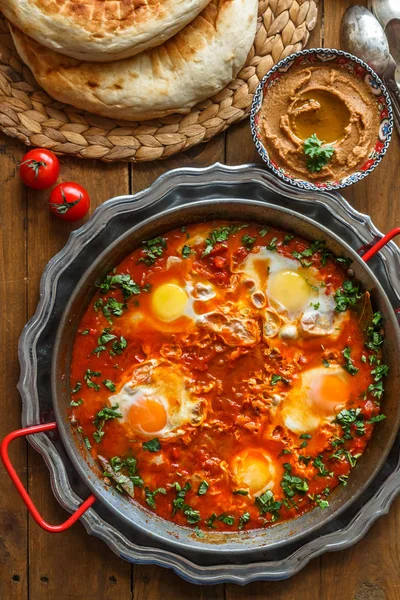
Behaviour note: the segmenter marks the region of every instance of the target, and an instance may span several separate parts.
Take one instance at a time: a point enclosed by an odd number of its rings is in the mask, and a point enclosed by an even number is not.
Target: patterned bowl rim
[[[359,58],[351,54],[341,50],[332,48],[312,48],[302,50],[292,54],[281,60],[273,67],[269,70],[259,83],[255,91],[253,98],[250,115],[250,124],[253,140],[259,155],[273,173],[288,184],[304,190],[327,191],[342,189],[351,185],[363,179],[375,169],[377,165],[381,162],[389,146],[392,137],[393,127],[393,115],[391,101],[387,88],[381,79],[373,69],[365,62]],[[388,111],[388,133],[382,148],[370,167],[364,171],[356,171],[351,175],[337,182],[332,182],[328,183],[322,182],[322,186],[303,180],[293,178],[283,173],[273,165],[265,148],[257,135],[257,126],[255,122],[255,118],[261,107],[260,98],[263,93],[265,85],[272,75],[291,62],[302,56],[315,55],[332,55],[341,56],[350,60],[363,67],[371,76],[381,89]],[[292,68],[290,64],[288,71]]]

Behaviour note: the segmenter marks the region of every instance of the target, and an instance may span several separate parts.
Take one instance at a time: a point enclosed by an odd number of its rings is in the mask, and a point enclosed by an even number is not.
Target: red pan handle
[[[397,227],[389,232],[368,250],[362,255],[362,259],[366,262],[376,254],[390,241],[396,236],[400,234],[400,227]]]
[[[5,468],[31,515],[38,525],[48,532],[57,533],[64,531],[73,525],[82,515],[88,508],[92,506],[96,499],[95,495],[90,495],[76,511],[63,523],[59,525],[50,525],[42,518],[29,495],[25,489],[19,477],[10,460],[8,453],[8,447],[11,441],[17,438],[37,433],[49,431],[57,429],[57,422],[42,424],[19,429],[9,433],[3,440],[0,447],[0,456]]]

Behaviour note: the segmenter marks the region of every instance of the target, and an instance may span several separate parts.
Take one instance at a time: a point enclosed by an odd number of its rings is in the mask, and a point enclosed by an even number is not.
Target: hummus
[[[377,101],[368,84],[342,67],[324,66],[301,67],[296,70],[291,70],[270,87],[264,98],[260,116],[260,128],[262,140],[271,160],[295,177],[311,181],[338,180],[350,175],[359,169],[367,160],[377,141],[380,124],[380,115]],[[304,143],[312,134],[316,134],[319,140],[334,147],[334,153],[323,168],[316,172],[311,172],[307,165],[309,157],[304,153]]]

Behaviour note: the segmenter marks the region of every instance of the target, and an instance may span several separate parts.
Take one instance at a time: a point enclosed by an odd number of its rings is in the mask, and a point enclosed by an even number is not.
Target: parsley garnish
[[[247,224],[241,224],[243,225],[235,224],[230,225],[222,226],[214,230],[209,233],[209,237],[205,241],[206,247],[202,254],[202,258],[210,254],[214,247],[216,243],[226,242],[231,234],[233,234],[248,226]]]
[[[93,448],[92,447],[91,445],[88,437],[84,437],[83,440],[86,447],[89,451]]]
[[[100,389],[100,385],[92,381],[92,377],[96,377],[101,376],[101,372],[97,371],[92,371],[89,369],[87,369],[84,376],[84,379],[88,387],[94,389],[95,391],[99,391]]]
[[[286,384],[290,384],[290,381],[282,376],[277,374],[272,374],[270,382],[272,386],[274,386],[280,381],[281,381]]]
[[[163,256],[164,249],[167,249],[166,238],[158,237],[147,241],[143,241],[142,244],[144,247],[141,251],[146,255],[141,257],[138,261],[138,264],[142,262],[149,266],[153,265],[159,257]]]
[[[315,500],[316,504],[322,509],[325,509],[329,507],[329,502],[326,500],[322,499],[320,495],[318,495]]]
[[[72,391],[71,389],[71,394],[74,394],[80,391],[81,389],[81,384],[80,382],[76,382],[75,388]]]
[[[328,360],[324,359],[322,361],[323,366],[327,368],[329,368],[330,364]]]
[[[256,240],[256,237],[251,237],[250,235],[246,234],[244,234],[242,238],[242,244],[249,250],[251,250]]]
[[[313,462],[313,466],[319,471],[319,475],[325,477],[330,476],[330,472],[326,467],[322,461],[322,455],[318,455],[314,460]]]
[[[112,392],[114,392],[116,391],[116,387],[114,383],[111,380],[107,379],[105,380],[103,380],[103,384]]]
[[[238,490],[234,490],[231,492],[235,495],[238,495],[247,496],[249,492],[247,491],[249,490],[239,489]]]
[[[291,234],[286,234],[284,237],[283,243],[284,245],[288,245],[291,240],[294,239],[295,236]]]
[[[293,251],[292,254],[295,258],[299,260],[300,263],[303,268],[307,268],[311,266],[312,265],[312,261],[303,260],[305,256],[312,256],[312,252],[309,252],[309,249],[307,249],[300,253],[296,251]]]
[[[266,249],[270,251],[277,251],[277,243],[278,239],[275,237],[273,237],[271,241],[266,245]]]
[[[100,293],[104,294],[111,290],[119,286],[121,288],[124,298],[127,299],[133,295],[137,295],[141,293],[140,286],[132,280],[130,274],[116,274],[112,275],[107,275],[104,279],[100,284],[95,285],[100,288]]]
[[[302,493],[306,493],[309,488],[308,484],[306,480],[291,474],[292,469],[289,463],[284,463],[285,473],[281,482],[281,486],[285,494],[291,499],[297,492]]]
[[[247,512],[245,513],[239,517],[239,522],[238,529],[241,530],[245,527],[243,526],[250,521],[250,514],[251,513]]]
[[[316,134],[314,132],[309,138],[304,141],[304,153],[308,156],[307,165],[308,170],[313,173],[318,172],[328,163],[335,151],[334,147],[330,145],[323,145],[323,141],[319,140]]]
[[[155,497],[157,494],[161,494],[166,495],[166,491],[165,488],[157,488],[153,491],[151,491],[147,486],[145,489],[145,500],[148,505],[152,508],[154,509],[156,508]]]
[[[342,352],[344,358],[345,358],[346,362],[343,366],[346,371],[351,375],[355,375],[359,372],[358,368],[354,366],[354,362],[350,355],[351,354],[351,350],[349,346],[346,346]]]
[[[186,239],[189,239],[190,237],[190,235],[187,230],[186,226],[182,226],[181,231],[181,232],[186,234]]]
[[[114,341],[111,347],[110,354],[110,356],[119,355],[121,355],[124,350],[127,346],[127,342],[125,338],[122,336],[120,336],[120,339]]]
[[[154,438],[142,444],[143,449],[153,453],[161,450],[161,447],[160,442],[158,438]]]
[[[111,325],[112,321],[111,315],[116,316],[122,316],[124,308],[126,308],[126,304],[118,302],[115,298],[109,298],[106,303],[100,298],[94,302],[94,309],[96,313],[101,307],[104,316]]]
[[[71,407],[75,407],[79,406],[83,403],[83,399],[81,398],[80,397],[77,401],[71,400],[70,405]]]
[[[208,482],[204,480],[200,483],[197,494],[199,496],[205,495],[207,493],[209,486]]]
[[[116,336],[110,333],[111,329],[112,328],[105,328],[102,332],[97,341],[98,345],[92,352],[92,354],[96,354],[98,358],[101,352],[106,350],[106,348],[105,344],[106,344],[114,339],[116,339]]]
[[[259,231],[259,236],[261,237],[265,237],[265,236],[269,231],[269,227],[265,226]]]
[[[122,418],[123,415],[116,410],[119,408],[119,404],[115,404],[114,406],[108,407],[104,407],[96,414],[93,422],[97,430],[93,433],[93,437],[98,444],[103,437],[105,432],[103,430],[104,425],[106,421],[117,418]]]
[[[197,537],[202,538],[206,537],[204,532],[200,530],[198,526],[196,526],[194,530]]]
[[[196,254],[195,253],[191,248],[190,246],[186,245],[184,245],[182,249],[182,257],[186,259],[192,254]]]
[[[85,336],[89,334],[89,329],[86,329],[82,331],[81,334],[81,335]]]
[[[336,304],[335,310],[338,312],[343,312],[356,304],[363,294],[360,292],[358,284],[354,284],[351,280],[347,280],[343,282],[343,286],[337,290],[334,296]]]
[[[271,490],[268,490],[259,496],[255,498],[255,503],[259,509],[261,516],[267,513],[271,513],[271,520],[276,521],[279,517],[279,511],[281,507],[282,503],[274,500],[274,496]]]

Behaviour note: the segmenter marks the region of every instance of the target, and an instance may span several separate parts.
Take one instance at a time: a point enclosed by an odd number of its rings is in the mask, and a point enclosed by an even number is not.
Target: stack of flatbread
[[[136,121],[162,117],[171,113],[187,113],[195,104],[213,96],[226,86],[237,74],[244,64],[255,38],[258,0],[0,0],[0,9],[8,19],[14,42],[21,58],[30,68],[39,84],[55,99],[94,113],[112,118]]]

